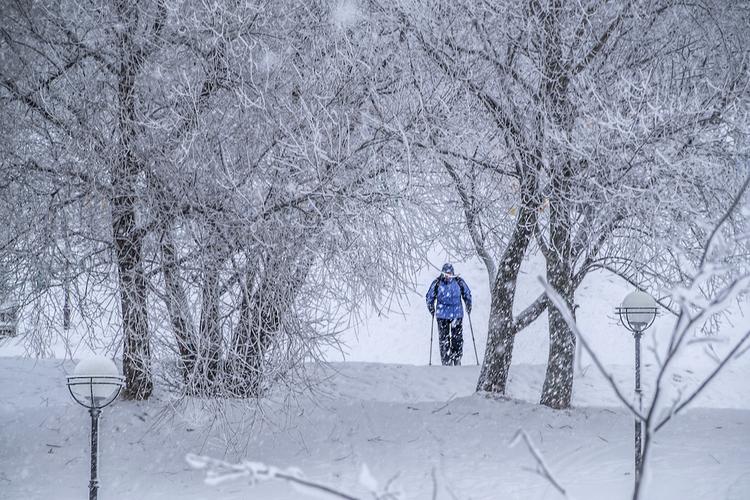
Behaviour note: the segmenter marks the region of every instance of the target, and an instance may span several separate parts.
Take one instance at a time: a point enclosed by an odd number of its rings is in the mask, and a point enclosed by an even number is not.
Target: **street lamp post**
[[[640,343],[643,332],[652,325],[658,312],[657,305],[653,297],[643,291],[634,291],[626,296],[621,306],[616,308],[622,324],[633,333],[635,340],[635,390],[638,412],[642,413],[642,394],[640,382],[640,360],[641,348]],[[642,460],[642,421],[637,415],[635,421],[635,480],[637,485],[640,478],[640,472]]]
[[[89,491],[89,500],[96,500],[98,493],[98,424],[102,409],[112,403],[117,397],[123,385],[123,378],[119,375],[115,364],[109,359],[102,357],[96,357],[82,361],[75,367],[74,374],[67,377],[67,386],[71,395],[76,402],[89,409],[91,420],[91,461]]]

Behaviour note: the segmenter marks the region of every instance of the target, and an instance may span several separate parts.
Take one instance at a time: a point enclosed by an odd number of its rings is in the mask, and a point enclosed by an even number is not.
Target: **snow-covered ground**
[[[551,485],[535,473],[535,461],[525,445],[508,446],[518,429],[526,430],[569,495],[576,499],[629,498],[632,481],[633,420],[624,410],[610,406],[614,401],[600,378],[588,374],[578,379],[574,410],[553,411],[535,404],[538,393],[532,389],[543,377],[543,366],[522,365],[513,371],[508,400],[472,394],[478,371],[476,365],[453,368],[366,363],[334,363],[315,400],[305,400],[290,413],[281,408],[267,407],[266,422],[241,435],[231,436],[235,448],[225,451],[226,433],[248,427],[241,425],[241,411],[230,412],[231,427],[210,424],[197,410],[170,411],[164,395],[145,403],[120,402],[105,411],[101,431],[101,499],[295,499],[303,496],[286,483],[276,482],[250,486],[243,479],[218,486],[204,485],[202,472],[190,469],[184,458],[190,452],[233,460],[243,457],[283,467],[296,466],[309,477],[367,499],[357,477],[364,463],[382,486],[390,480],[407,498],[428,499],[437,491],[437,498],[484,499],[561,498]],[[4,358],[0,360],[0,430],[0,497],[7,499],[77,499],[86,497],[88,477],[88,422],[86,412],[69,399],[63,382],[70,363]],[[750,408],[740,406],[731,389],[719,384],[711,407],[689,410],[659,433],[655,444],[647,499],[745,499],[750,497]],[[628,379],[628,368],[615,368],[618,379]],[[733,409],[721,409],[721,398],[732,402]]]
[[[428,366],[430,325],[420,290],[405,301],[403,314],[373,315],[362,328],[345,333],[347,362],[341,362],[342,353],[329,352],[330,367],[311,367],[318,381],[314,394],[290,404],[267,402],[262,415],[240,406],[227,409],[223,418],[214,420],[194,402],[176,408],[161,389],[149,402],[118,402],[104,413],[101,429],[100,499],[293,499],[306,497],[284,482],[267,482],[251,486],[243,479],[214,486],[204,484],[204,474],[189,467],[184,456],[194,453],[230,460],[250,459],[281,467],[298,467],[310,478],[363,498],[370,498],[358,478],[364,463],[383,487],[389,482],[409,499],[510,499],[561,498],[561,494],[536,472],[536,462],[524,443],[508,446],[519,429],[526,431],[571,499],[626,499],[632,494],[633,421],[586,355],[579,359],[572,410],[554,411],[538,405],[547,353],[545,318],[518,336],[508,396],[500,399],[474,393],[478,372],[467,327],[463,367]],[[21,343],[8,341],[0,347],[0,403],[0,499],[85,499],[88,486],[88,414],[70,399],[63,381],[74,365],[71,361],[20,359]],[[689,410],[673,419],[655,438],[646,499],[750,499],[750,353],[729,365]],[[613,376],[630,396],[632,392],[633,341],[615,321],[613,309],[629,289],[613,277],[597,274],[583,283],[578,295],[580,324]],[[473,322],[480,359],[483,353],[489,304],[486,278],[477,262],[456,265],[476,295]],[[713,364],[702,344],[695,344],[683,355],[668,381],[673,394],[688,391]],[[658,352],[670,330],[671,318],[662,314],[644,341],[644,388],[648,398],[656,367],[652,350]],[[539,293],[533,261],[519,289],[519,304],[525,304]],[[721,334],[729,338],[748,322],[740,317]],[[436,271],[427,269],[419,275],[424,289]],[[439,363],[436,344],[432,362]]]

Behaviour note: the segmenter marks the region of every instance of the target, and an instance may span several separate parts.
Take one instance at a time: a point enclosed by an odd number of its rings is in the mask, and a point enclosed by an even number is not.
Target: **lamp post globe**
[[[68,376],[67,385],[74,400],[88,409],[96,408],[100,409],[112,403],[117,396],[123,384],[122,378],[119,374],[116,366],[110,359],[100,356],[82,360],[76,365],[73,375]]]
[[[80,361],[74,370],[73,375],[67,376],[67,387],[73,399],[78,403],[88,409],[91,417],[91,469],[89,488],[89,500],[96,500],[98,495],[98,424],[102,409],[112,403],[117,397],[124,383],[114,363],[108,358],[98,356]]]
[[[623,300],[621,307],[618,310],[621,320],[626,327],[633,332],[641,332],[653,324],[657,311],[657,303],[651,295],[640,290],[636,290],[627,295]]]

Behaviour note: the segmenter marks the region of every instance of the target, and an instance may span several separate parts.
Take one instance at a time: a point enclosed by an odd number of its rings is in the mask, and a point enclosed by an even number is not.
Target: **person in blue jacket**
[[[437,318],[441,359],[443,365],[460,365],[463,351],[463,343],[462,322],[463,314],[462,297],[466,307],[467,313],[471,314],[472,301],[470,289],[464,280],[456,275],[453,267],[449,262],[443,265],[441,275],[432,282],[426,294],[426,300],[429,312]]]

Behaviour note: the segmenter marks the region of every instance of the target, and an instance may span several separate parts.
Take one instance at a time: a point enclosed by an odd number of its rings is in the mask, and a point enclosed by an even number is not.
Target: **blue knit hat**
[[[442,267],[442,273],[454,275],[454,267],[449,263],[445,263]]]

